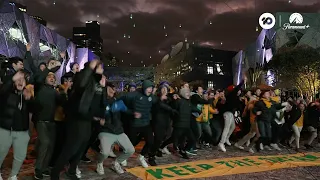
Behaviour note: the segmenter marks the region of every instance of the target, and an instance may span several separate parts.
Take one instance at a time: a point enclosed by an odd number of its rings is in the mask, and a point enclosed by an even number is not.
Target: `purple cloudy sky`
[[[196,42],[212,46],[215,48],[231,50],[239,50],[255,40],[258,34],[255,27],[259,26],[258,21],[259,16],[264,12],[290,12],[311,13],[320,12],[320,0],[213,0],[54,0],[16,0],[14,1],[28,6],[28,14],[41,16],[48,21],[48,26],[67,38],[72,36],[72,27],[77,26],[83,26],[87,20],[98,20],[101,24],[101,35],[104,40],[104,52],[111,52],[120,59],[124,60],[123,64],[137,66],[141,65],[141,61],[147,65],[160,63],[161,59],[170,50],[172,45],[185,40],[186,37],[189,42]]]

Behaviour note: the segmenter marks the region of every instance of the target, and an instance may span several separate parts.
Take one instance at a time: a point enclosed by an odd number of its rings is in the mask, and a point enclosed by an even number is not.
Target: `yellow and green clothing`
[[[200,116],[196,118],[196,121],[199,122],[208,122],[212,117],[213,119],[213,114],[217,112],[217,110],[212,108],[212,106],[207,104],[203,105],[198,105],[198,108],[201,109],[201,113],[202,112]]]

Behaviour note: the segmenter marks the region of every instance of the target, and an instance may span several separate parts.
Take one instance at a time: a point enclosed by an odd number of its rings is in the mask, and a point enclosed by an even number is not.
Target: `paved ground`
[[[257,180],[276,180],[280,179],[285,180],[313,180],[320,179],[320,166],[315,167],[304,167],[283,169],[258,173],[245,174],[225,176],[210,178],[198,178],[201,179],[232,180],[233,179],[242,180]],[[116,174],[108,168],[112,160],[110,159],[105,162],[105,176],[100,176],[95,173],[95,162],[90,163],[86,164],[81,162],[80,169],[83,173],[83,179],[88,180],[133,180],[138,178],[128,173],[126,173],[120,176]],[[228,153],[223,153],[213,149],[199,150],[198,155],[193,157],[188,161],[194,161],[204,159],[213,159],[230,157],[249,156],[250,154],[244,151],[241,151],[232,147],[227,147]],[[33,179],[33,164],[24,164],[19,177],[23,180],[28,180]],[[169,155],[162,158],[157,158],[158,164],[168,164],[186,162],[186,160],[173,156]],[[297,153],[293,150],[284,148],[281,152],[273,151],[262,151],[264,152],[253,154],[256,155],[271,155],[286,154]],[[10,170],[12,159],[12,153],[10,153],[5,162],[3,172],[5,177],[7,176]],[[136,167],[138,164],[134,156],[129,161],[128,168]],[[94,160],[94,153],[90,152],[90,158]],[[312,150],[314,152],[319,152],[320,148]],[[30,145],[30,150],[32,147]]]

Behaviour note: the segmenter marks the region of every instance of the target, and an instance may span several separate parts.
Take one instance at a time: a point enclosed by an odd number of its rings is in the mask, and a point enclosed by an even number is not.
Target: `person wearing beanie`
[[[122,100],[116,100],[115,95],[114,85],[110,83],[106,83],[106,87],[107,95],[106,103],[105,120],[100,121],[101,130],[100,131],[98,137],[101,143],[101,153],[98,154],[98,160],[96,172],[100,175],[105,175],[103,164],[104,160],[108,157],[111,150],[113,144],[116,143],[124,150],[122,154],[118,156],[112,164],[112,169],[119,174],[125,173],[121,166],[126,166],[128,158],[135,152],[135,149],[127,135],[124,132],[121,120],[121,112],[127,113],[125,112],[128,110]]]
[[[150,165],[154,166],[156,165],[155,158],[155,154],[151,154],[151,148],[153,145],[154,140],[153,137],[153,133],[150,121],[151,119],[151,113],[152,107],[155,102],[155,99],[152,94],[154,85],[150,80],[144,80],[142,84],[142,89],[134,91],[135,92],[130,92],[120,97],[119,99],[124,101],[130,112],[132,112],[129,121],[131,120],[130,127],[131,125],[128,135],[133,145],[137,145],[139,143],[140,139],[138,135],[139,133],[143,137],[146,142],[138,158],[141,165],[146,169],[149,165],[145,160],[145,156],[149,154],[149,158],[148,161]]]
[[[62,106],[67,102],[66,92],[57,92],[55,89],[56,78],[54,73],[52,72],[59,68],[59,63],[52,61],[48,64],[46,69],[38,72],[34,79],[35,83],[34,87],[35,89],[35,109],[36,109],[33,113],[33,118],[35,119],[38,136],[39,145],[38,150],[35,166],[35,179],[43,179],[43,176],[51,176],[48,170],[48,166],[54,149],[55,140],[56,136],[56,128],[54,118],[56,109],[58,106]]]
[[[182,158],[189,159],[189,158],[186,152],[187,149],[190,149],[195,146],[196,140],[193,132],[190,126],[191,126],[191,120],[192,112],[201,113],[201,111],[199,110],[191,104],[190,97],[191,93],[189,88],[184,88],[180,89],[180,93],[181,98],[176,100],[173,105],[174,109],[178,111],[177,117],[174,117],[173,126],[173,131],[171,137],[164,142],[163,143],[160,148],[162,149],[168,145],[172,143],[173,143],[173,147],[175,151],[179,150],[179,153]],[[187,137],[188,143],[184,146],[184,141]]]
[[[161,144],[169,133],[171,126],[171,116],[177,115],[177,111],[171,108],[169,104],[170,104],[172,100],[168,97],[169,89],[169,85],[167,84],[162,84],[160,83],[157,96],[154,98],[157,98],[156,103],[153,107],[152,110],[152,123],[154,135],[154,145],[152,148],[152,152],[153,154],[157,154],[158,157],[162,157],[162,153],[169,154],[171,154],[167,148],[159,149]]]
[[[132,83],[129,84],[128,89],[129,92],[133,92],[136,91],[137,86],[136,85],[136,84],[132,82]]]

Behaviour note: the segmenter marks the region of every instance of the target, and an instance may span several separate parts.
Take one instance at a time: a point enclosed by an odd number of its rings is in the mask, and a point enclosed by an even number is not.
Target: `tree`
[[[273,57],[271,61],[267,64],[267,68],[275,72],[278,77],[281,81],[287,81],[288,85],[292,85],[298,89],[300,93],[305,95],[311,98],[313,98],[317,92],[320,84],[319,76],[320,64],[320,55],[319,51],[311,47],[307,46],[298,46],[296,47],[289,47],[291,48],[286,47],[279,49],[277,53]]]
[[[249,68],[247,73],[248,73],[247,77],[248,77],[249,82],[248,86],[252,88],[253,87],[257,87],[260,82],[261,81],[257,81],[260,79],[261,75],[264,71],[263,66],[262,64],[256,63],[255,67]]]

